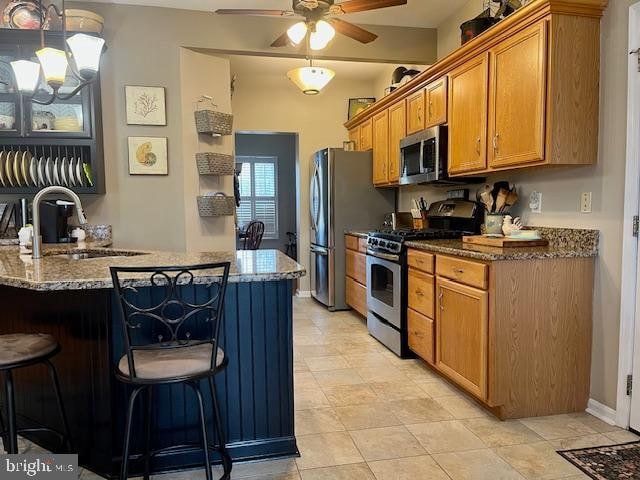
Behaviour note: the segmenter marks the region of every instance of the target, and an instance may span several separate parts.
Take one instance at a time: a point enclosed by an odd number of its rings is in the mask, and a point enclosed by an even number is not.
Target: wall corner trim
[[[592,415],[608,424],[613,426],[617,425],[616,420],[616,411],[613,409],[595,400],[590,398],[588,401],[586,412]]]

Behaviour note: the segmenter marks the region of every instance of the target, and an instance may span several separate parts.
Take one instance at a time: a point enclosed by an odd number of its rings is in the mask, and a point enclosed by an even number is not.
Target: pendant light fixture
[[[301,67],[291,70],[287,73],[287,77],[306,95],[317,95],[328,85],[335,76],[335,72],[332,70],[327,68],[317,67],[313,65],[313,61],[310,57],[310,66],[306,67]]]
[[[73,97],[82,89],[96,80],[102,51],[105,43],[102,38],[82,33],[77,33],[67,39],[65,0],[61,0],[61,11],[54,3],[43,7],[42,0],[38,0],[40,11],[43,12],[40,26],[41,48],[35,52],[38,62],[27,60],[19,60],[11,62],[17,88],[22,95],[34,97],[42,73],[45,82],[51,88],[52,92],[47,100],[32,98],[33,103],[48,105],[57,100],[67,100]],[[63,50],[45,45],[44,28],[46,21],[51,15],[56,17],[61,21]],[[68,94],[60,95],[60,90],[66,79],[68,72],[78,85]]]

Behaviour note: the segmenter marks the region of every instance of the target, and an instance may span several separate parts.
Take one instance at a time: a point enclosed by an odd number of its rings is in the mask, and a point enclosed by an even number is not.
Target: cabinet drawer
[[[358,251],[366,254],[367,248],[367,238],[358,238]]]
[[[411,350],[424,360],[431,364],[435,362],[434,324],[433,320],[409,308],[407,317],[408,323],[408,345]]]
[[[363,316],[367,316],[366,291],[366,287],[363,285],[358,283],[350,277],[346,277],[346,303]]]
[[[486,290],[488,287],[488,265],[481,263],[455,257],[437,255],[436,260],[436,274],[451,279],[464,284]]]
[[[429,253],[410,249],[408,252],[408,263],[409,267],[415,268],[425,272],[433,274],[434,272],[434,255]]]
[[[366,283],[366,255],[350,250],[346,250],[346,275],[364,286]]]
[[[359,238],[355,236],[349,235],[345,235],[345,247],[348,249],[356,251],[358,250],[359,242]]]
[[[408,307],[432,319],[434,315],[434,289],[435,287],[434,276],[413,269],[409,269],[408,278]]]

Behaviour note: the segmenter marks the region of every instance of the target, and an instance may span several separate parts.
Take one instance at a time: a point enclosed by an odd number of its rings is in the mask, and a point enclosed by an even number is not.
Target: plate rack
[[[101,173],[100,168],[95,168],[91,145],[40,145],[18,144],[1,144],[0,149],[0,194],[34,194],[46,187],[56,185],[67,187],[79,194],[88,193],[98,193],[101,179],[95,176]]]

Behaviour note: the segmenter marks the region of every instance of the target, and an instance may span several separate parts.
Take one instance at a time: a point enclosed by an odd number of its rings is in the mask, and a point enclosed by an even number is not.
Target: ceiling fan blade
[[[335,5],[335,6],[345,14],[365,11],[397,6],[406,5],[409,0],[351,0]]]
[[[330,21],[335,30],[344,35],[363,43],[367,44],[372,42],[378,38],[378,36],[358,26],[351,23],[334,18]]]
[[[290,44],[290,40],[286,31],[271,44],[271,47],[284,47],[289,45]]]
[[[218,9],[214,13],[225,15],[242,15],[265,16],[291,16],[295,13],[291,11],[278,10],[256,9]]]

